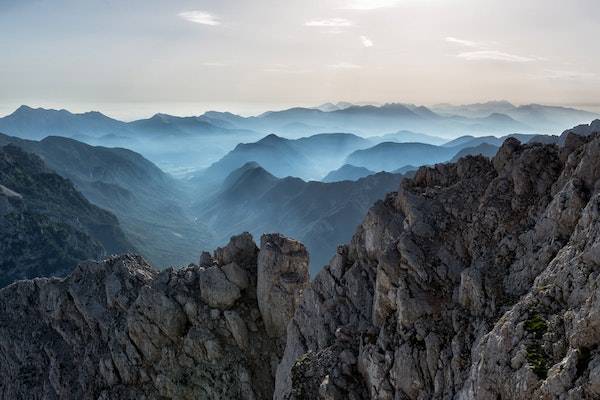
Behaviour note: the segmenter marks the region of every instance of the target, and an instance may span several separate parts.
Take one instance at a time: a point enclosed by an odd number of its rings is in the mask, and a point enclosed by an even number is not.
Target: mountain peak
[[[258,141],[257,143],[261,143],[265,144],[272,143],[279,143],[287,141],[288,139],[278,136],[275,134],[271,133]]]
[[[20,105],[13,113],[13,114],[18,113],[22,113],[34,111],[35,110],[31,107],[27,105]]]

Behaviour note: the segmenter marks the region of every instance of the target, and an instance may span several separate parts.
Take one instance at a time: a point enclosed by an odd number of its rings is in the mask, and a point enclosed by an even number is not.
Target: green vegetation
[[[548,358],[545,352],[542,348],[540,344],[533,344],[527,346],[527,359],[529,364],[532,368],[535,374],[541,379],[546,379],[547,375],[548,367]]]
[[[540,339],[547,330],[547,323],[539,314],[535,314],[535,315],[525,322],[524,326],[527,331],[534,334],[537,339]]]
[[[548,356],[542,347],[540,342],[543,336],[547,332],[548,326],[546,321],[540,314],[534,314],[531,318],[526,321],[524,326],[526,331],[534,335],[533,342],[526,347],[527,355],[528,364],[532,367],[534,373],[541,379],[546,379],[549,366],[549,358]]]

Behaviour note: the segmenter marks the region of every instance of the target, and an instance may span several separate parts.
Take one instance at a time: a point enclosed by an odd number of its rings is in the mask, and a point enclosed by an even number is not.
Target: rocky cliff
[[[600,397],[600,319],[598,315],[600,299],[600,137],[569,136],[563,149],[554,145],[524,144],[508,138],[492,161],[482,157],[466,157],[455,163],[420,169],[414,179],[405,181],[397,193],[392,193],[372,208],[350,244],[339,248],[331,263],[316,277],[288,326],[286,351],[277,373],[275,399],[321,398],[326,399],[579,399]]]
[[[247,234],[233,238],[227,247],[202,255],[198,266],[158,273],[137,257],[127,256],[80,266],[69,278],[18,282],[0,291],[0,393],[5,398],[152,399],[165,398],[386,399],[594,399],[600,394],[600,136],[567,136],[564,146],[520,143],[509,138],[492,159],[470,156],[453,163],[422,169],[372,208],[348,245],[340,246],[328,266],[308,285],[306,249],[299,243],[277,235],[264,236],[259,250]]]
[[[272,399],[275,371],[286,341],[279,331],[285,326],[308,280],[308,254],[301,243],[275,235],[264,235],[260,251],[247,233],[233,238],[226,247],[217,249],[213,255],[204,252],[199,263],[180,270],[156,271],[140,257],[127,255],[96,262],[83,263],[66,279],[50,278],[16,282],[0,291],[0,398],[5,399],[222,399]],[[278,300],[271,309],[260,306],[271,300]],[[285,264],[285,269],[273,268]]]

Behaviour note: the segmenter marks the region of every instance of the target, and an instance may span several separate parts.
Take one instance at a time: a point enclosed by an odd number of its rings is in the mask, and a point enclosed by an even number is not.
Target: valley
[[[375,125],[381,127],[378,135],[362,136],[356,133],[319,133],[301,137],[270,134],[261,137],[261,132],[301,119],[308,125],[316,121],[338,121],[342,117],[321,115],[343,110],[297,109],[266,113],[254,118],[246,118],[227,113],[208,112],[198,117],[177,117],[160,114],[148,119],[125,123],[94,112],[74,114],[64,110],[35,109],[24,106],[0,120],[0,127],[6,134],[0,134],[0,145],[12,145],[39,156],[50,169],[69,181],[91,203],[114,214],[130,248],[137,251],[158,267],[184,266],[196,260],[200,250],[223,245],[233,235],[246,230],[257,237],[264,233],[277,232],[302,240],[310,254],[310,272],[313,277],[329,260],[337,246],[350,240],[354,227],[360,223],[373,203],[398,188],[403,178],[412,176],[420,166],[455,161],[467,155],[493,157],[506,138],[513,137],[523,142],[561,143],[565,134],[512,133],[504,136],[481,136],[465,135],[452,139],[400,129],[394,124],[396,133],[385,133],[390,121],[403,121],[407,114],[432,117],[433,112],[423,107],[397,106],[348,106],[343,111],[369,115]],[[582,118],[588,114],[577,110],[560,109],[555,119]],[[578,126],[572,130],[585,134],[595,130],[594,124]],[[119,252],[109,246],[92,257]],[[172,165],[171,173],[161,170],[160,163]],[[119,142],[141,151],[112,146]],[[221,150],[213,152],[212,141],[218,141]],[[555,109],[548,108],[545,115],[554,115]],[[8,178],[2,184],[12,191]],[[345,127],[337,122],[326,127]],[[145,143],[143,147],[135,146],[136,141]]]

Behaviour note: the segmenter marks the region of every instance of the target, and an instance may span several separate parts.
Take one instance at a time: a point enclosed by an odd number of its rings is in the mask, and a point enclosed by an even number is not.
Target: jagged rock
[[[201,254],[199,261],[199,266],[207,268],[213,265],[214,261],[211,254],[207,251],[203,251]]]
[[[224,314],[226,320],[229,328],[238,346],[239,347],[244,350],[247,350],[249,345],[248,336],[248,331],[246,325],[244,321],[237,312],[233,311],[225,311]]]
[[[8,399],[70,399],[109,400],[132,399],[272,399],[275,372],[269,367],[281,357],[283,338],[273,339],[266,332],[256,299],[257,263],[257,248],[249,234],[231,238],[230,244],[214,253],[218,264],[228,260],[223,269],[211,262],[209,267],[191,266],[180,270],[168,269],[159,273],[139,257],[128,255],[110,258],[102,262],[81,263],[68,277],[22,281],[0,290],[0,397]],[[287,304],[294,304],[294,300],[277,297]],[[243,291],[227,277],[242,284]]]
[[[492,160],[470,156],[453,163],[419,169],[413,180],[405,180],[400,189],[372,208],[349,245],[344,246],[304,292],[304,296],[288,326],[286,351],[277,371],[274,399],[337,398],[408,399],[594,399],[600,394],[600,313],[600,278],[597,271],[600,261],[600,136],[566,137],[565,146],[534,144],[521,145],[516,139],[507,140]]]
[[[210,307],[224,309],[232,307],[234,304],[241,296],[240,288],[226,278],[228,277],[219,267],[215,266],[199,271],[200,295],[203,301],[207,303]]]
[[[225,265],[221,268],[225,274],[228,280],[232,282],[236,285],[241,289],[245,289],[249,286],[250,282],[249,281],[249,277],[247,271],[242,268],[235,262],[230,263]]]
[[[303,244],[278,234],[261,236],[261,246],[258,261],[258,277],[257,288],[258,304],[268,334],[273,337],[281,337],[285,336],[287,324],[292,317],[295,309],[300,300],[303,290],[309,282],[308,268],[309,262],[308,254]]]
[[[236,262],[240,265],[246,265],[255,260],[258,252],[258,249],[251,236],[248,232],[246,232],[240,235],[232,237],[230,242],[225,248],[217,248],[214,253],[214,259],[221,266],[234,262]]]

